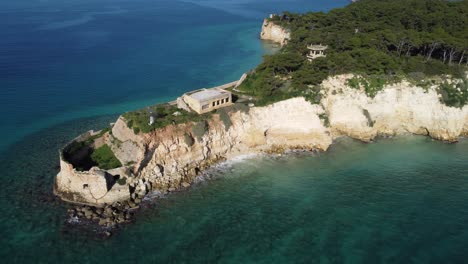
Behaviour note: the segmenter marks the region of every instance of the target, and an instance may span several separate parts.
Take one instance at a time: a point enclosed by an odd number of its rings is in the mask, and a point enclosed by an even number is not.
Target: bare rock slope
[[[290,38],[290,32],[286,29],[271,22],[270,22],[266,19],[264,19],[264,21],[262,25],[262,32],[261,30],[260,38],[264,40],[268,40],[279,43],[282,46],[287,44],[287,42]]]

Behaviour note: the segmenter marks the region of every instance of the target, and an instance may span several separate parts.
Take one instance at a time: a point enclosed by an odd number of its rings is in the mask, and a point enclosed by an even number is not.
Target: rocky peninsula
[[[422,135],[449,142],[456,142],[460,137],[468,136],[468,107],[451,107],[442,103],[437,88],[437,83],[424,87],[420,87],[406,80],[386,85],[373,96],[369,96],[364,87],[350,87],[350,80],[356,78],[356,74],[339,74],[327,78],[320,85],[320,101],[314,103],[302,96],[279,101],[265,106],[256,106],[252,103],[244,103],[225,112],[216,112],[203,121],[172,124],[147,132],[135,131],[124,115],[120,116],[108,131],[88,132],[70,142],[60,153],[60,171],[55,180],[54,193],[65,201],[88,206],[86,210],[71,212],[80,216],[99,219],[101,224],[107,225],[128,220],[128,216],[120,212],[136,207],[147,194],[154,192],[165,193],[187,188],[202,171],[218,162],[248,153],[281,153],[288,150],[309,150],[326,151],[336,138],[346,136],[369,143],[378,137],[412,134]],[[96,166],[89,168],[78,168],[92,151],[103,146],[109,147],[121,166],[107,170]],[[290,37],[289,31],[265,19],[262,27],[261,38],[285,45]],[[87,142],[87,146],[71,153],[77,145],[82,146]]]
[[[193,134],[194,123],[168,126],[146,134],[136,134],[128,127],[124,117],[119,117],[112,129],[94,142],[95,145],[108,144],[122,164],[132,164],[111,170],[103,170],[95,166],[87,171],[79,171],[61,156],[60,163],[61,169],[56,179],[55,191],[64,201],[101,207],[118,202],[131,201],[130,207],[136,206],[147,193],[156,191],[164,193],[178,190],[190,186],[196,176],[206,168],[220,161],[244,154],[261,152],[274,153],[294,149],[317,150],[326,151],[336,137],[348,136],[368,143],[379,136],[391,136],[409,134],[425,135],[435,139],[456,142],[460,136],[468,136],[468,107],[458,108],[448,107],[440,103],[439,96],[432,87],[427,90],[404,82],[386,87],[373,98],[369,98],[363,91],[351,88],[345,83],[351,76],[342,75],[327,79],[323,84],[324,96],[320,104],[311,104],[301,97],[286,100],[263,107],[252,107],[246,111],[240,110],[229,114],[231,123],[228,128],[216,113],[207,123],[207,132],[198,140]],[[94,134],[89,132],[75,140],[84,140]]]

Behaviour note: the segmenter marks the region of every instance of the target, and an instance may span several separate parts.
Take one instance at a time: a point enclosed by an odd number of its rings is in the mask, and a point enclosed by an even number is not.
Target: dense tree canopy
[[[330,75],[345,73],[357,73],[370,76],[394,76],[406,76],[411,73],[420,73],[431,76],[445,74],[460,76],[466,69],[468,62],[468,0],[458,1],[430,0],[361,0],[346,7],[332,10],[327,13],[292,14],[287,12],[273,17],[271,21],[291,30],[291,41],[277,54],[265,57],[263,61],[240,88],[247,93],[257,96],[261,103],[267,103],[299,94],[310,94],[315,98],[317,94],[310,88],[320,83]],[[307,44],[328,44],[327,57],[316,59],[312,62],[306,61]]]

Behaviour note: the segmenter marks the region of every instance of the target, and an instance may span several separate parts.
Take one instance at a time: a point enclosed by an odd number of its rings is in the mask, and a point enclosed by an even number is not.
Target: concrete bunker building
[[[186,103],[189,108],[199,114],[203,114],[209,112],[213,110],[232,105],[232,96],[231,92],[222,89],[216,88],[209,89],[201,89],[186,93],[182,96],[182,100]]]

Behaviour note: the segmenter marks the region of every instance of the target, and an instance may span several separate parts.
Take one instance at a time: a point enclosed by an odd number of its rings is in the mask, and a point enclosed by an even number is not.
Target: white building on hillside
[[[326,57],[325,50],[329,47],[320,44],[318,45],[312,45],[312,44],[306,47],[309,49],[309,53],[307,56],[308,60],[311,61],[319,57]]]
[[[216,88],[212,88],[210,89],[202,89],[190,92],[183,95],[182,99],[189,108],[194,111],[200,114],[206,113],[211,111],[217,109],[228,106],[232,104],[232,96],[231,92],[222,89]]]

